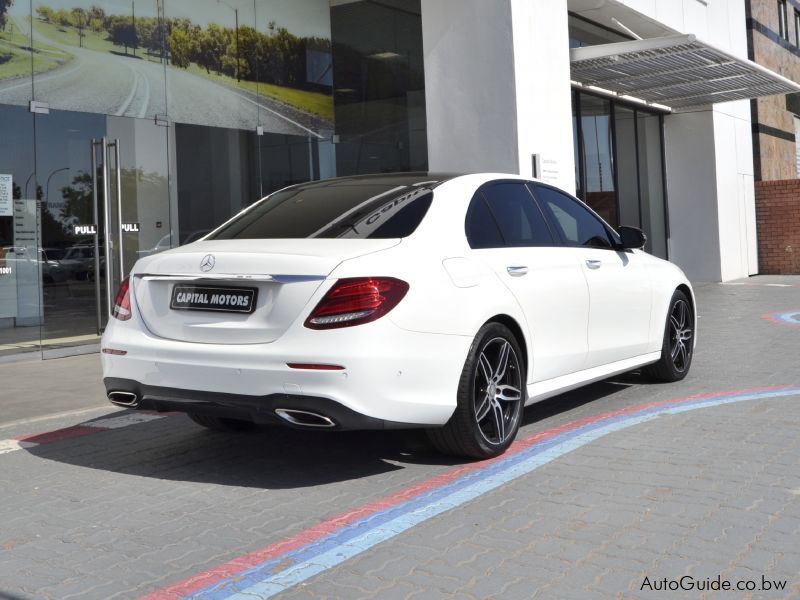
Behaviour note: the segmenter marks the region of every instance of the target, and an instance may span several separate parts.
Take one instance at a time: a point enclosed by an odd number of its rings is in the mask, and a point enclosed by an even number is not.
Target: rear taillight
[[[339,280],[326,294],[306,320],[305,326],[312,329],[329,329],[353,326],[375,321],[393,309],[401,301],[408,291],[409,285],[405,282],[397,279],[382,277],[371,277],[369,278],[348,278]]]
[[[129,320],[131,316],[130,291],[129,286],[129,278],[125,278],[122,282],[116,296],[112,314],[117,319],[123,321]]]

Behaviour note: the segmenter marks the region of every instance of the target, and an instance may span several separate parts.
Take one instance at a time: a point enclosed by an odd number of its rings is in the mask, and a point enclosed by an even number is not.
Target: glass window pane
[[[35,40],[31,45],[29,22],[31,6],[30,2],[7,2],[0,2],[0,104],[27,106],[32,97],[32,68],[40,72],[50,71],[59,67],[63,61],[58,60],[63,54],[48,55],[41,43]],[[32,54],[31,46],[38,52]]]
[[[473,200],[468,213],[467,222],[467,236],[470,246],[474,249],[501,248],[505,246],[504,240],[490,211],[482,194],[479,192]]]
[[[40,270],[44,252],[39,252],[41,230],[37,200],[41,199],[42,189],[37,184],[35,172],[33,115],[24,107],[0,106],[0,126],[3,142],[0,146],[0,356],[21,352],[39,351],[42,294],[41,275],[63,280],[57,262],[49,263]]]
[[[571,48],[618,42],[629,41],[631,38],[619,32],[616,32],[573,15],[569,15],[568,19],[569,33],[569,42]]]
[[[575,167],[576,195],[580,198],[584,197],[583,186],[581,174],[581,158],[579,125],[577,116],[578,112],[578,101],[579,95],[574,92],[572,96],[573,134],[573,142]]]
[[[613,152],[611,125],[611,106],[609,101],[598,97],[580,94],[585,177],[586,188],[582,199],[594,210],[609,223],[617,223]]]
[[[543,207],[550,215],[553,222],[559,229],[565,241],[568,245],[602,248],[611,248],[613,244],[607,228],[593,214],[572,198],[552,188],[538,185],[534,187],[536,195]]]
[[[163,36],[165,29],[160,9],[161,2],[97,2],[93,0],[73,0],[69,2],[34,2],[35,11],[31,23],[40,66],[35,66],[35,100],[46,102],[54,109],[133,117],[150,117],[166,114],[165,73],[167,57],[164,51]]]
[[[524,183],[497,183],[485,189],[484,194],[491,212],[502,234],[507,246],[553,246],[553,240],[546,222]]]
[[[360,1],[331,3],[330,12],[333,53],[333,74],[337,143],[334,148],[337,175],[428,170],[421,4],[420,0],[405,0],[401,2]]]
[[[639,227],[641,222],[639,203],[640,205],[637,166],[636,124],[634,111],[625,107],[617,105],[615,109],[615,134],[617,157],[617,177],[619,210],[618,221],[608,221],[613,226],[625,225]]]
[[[663,174],[662,134],[661,123],[659,116],[642,112],[638,112],[638,119],[640,190],[642,210],[641,221],[641,227],[649,238],[645,249],[656,256],[663,258],[667,258],[666,219]]]

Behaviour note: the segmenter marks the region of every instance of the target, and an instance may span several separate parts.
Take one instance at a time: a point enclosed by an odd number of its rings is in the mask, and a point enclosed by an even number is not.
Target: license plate
[[[178,285],[173,288],[170,309],[243,313],[249,314],[253,312],[255,308],[258,290],[254,288],[232,288],[212,286]]]

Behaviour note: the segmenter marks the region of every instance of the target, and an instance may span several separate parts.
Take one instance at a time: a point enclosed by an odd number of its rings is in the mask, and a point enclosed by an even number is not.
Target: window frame
[[[795,7],[793,11],[794,17],[795,39],[795,46],[800,47],[800,11]]]
[[[465,216],[464,227],[464,232],[467,243],[472,250],[484,250],[502,248],[544,248],[563,247],[564,243],[560,232],[555,228],[530,188],[531,181],[520,179],[497,179],[483,183],[476,191],[471,200]],[[485,193],[488,189],[501,184],[512,184],[519,185],[526,190],[530,197],[532,206],[541,216],[544,223],[550,233],[551,245],[513,245],[507,240]],[[483,202],[491,217],[495,227],[503,242],[502,246],[476,248],[473,244],[469,234],[469,226],[471,217],[478,201]]]
[[[778,0],[778,18],[779,34],[782,39],[788,42],[789,41],[788,22],[788,13],[787,0]]]
[[[528,182],[527,185],[529,191],[534,198],[552,231],[554,230],[563,247],[587,249],[606,250],[618,252],[628,250],[623,247],[621,238],[617,231],[612,227],[588,205],[576,197],[554,186],[540,182]],[[577,204],[579,208],[585,209],[590,215],[596,219],[605,230],[610,239],[611,243],[611,247],[605,247],[578,245],[565,238],[561,228],[557,224],[552,222],[553,217],[550,211],[545,209],[542,205],[543,201],[536,192],[541,188],[548,189],[560,194]]]

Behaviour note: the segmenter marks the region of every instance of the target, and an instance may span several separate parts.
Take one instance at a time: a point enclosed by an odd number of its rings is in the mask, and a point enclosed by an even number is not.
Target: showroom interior
[[[748,92],[735,96],[736,101],[682,110],[574,80],[570,52],[691,33],[747,61],[744,8],[735,3],[558,0],[487,3],[482,0],[113,0],[17,0],[0,15],[0,329],[0,359],[23,355],[49,358],[96,351],[115,288],[138,258],[192,242],[258,199],[287,185],[331,177],[398,171],[499,171],[539,177],[579,196],[612,225],[635,225],[647,232],[649,253],[678,262],[694,281],[717,281],[756,273],[752,148]],[[776,76],[789,92],[800,89]]]

